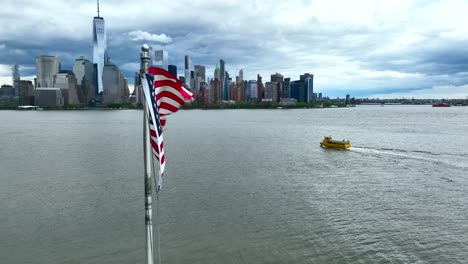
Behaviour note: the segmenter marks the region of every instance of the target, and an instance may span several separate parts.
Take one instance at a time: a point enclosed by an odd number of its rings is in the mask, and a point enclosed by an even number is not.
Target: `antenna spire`
[[[100,17],[99,10],[99,0],[97,0],[97,7],[98,17]]]

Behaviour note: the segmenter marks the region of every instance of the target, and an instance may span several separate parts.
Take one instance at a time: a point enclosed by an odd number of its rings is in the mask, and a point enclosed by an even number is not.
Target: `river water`
[[[278,110],[183,110],[170,117],[164,137],[167,161],[164,185],[160,197],[159,220],[162,263],[468,263],[468,107],[433,108],[429,106],[359,106],[354,108]],[[0,263],[145,263],[144,205],[142,146],[142,112],[137,110],[117,111],[0,111]],[[326,134],[338,139],[350,139],[352,147],[348,152],[320,148],[319,143]]]

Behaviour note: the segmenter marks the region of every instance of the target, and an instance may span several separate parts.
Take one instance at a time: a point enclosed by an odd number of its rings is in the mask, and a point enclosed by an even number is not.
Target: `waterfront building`
[[[273,103],[274,103],[278,102],[277,97],[277,91],[278,83],[274,82],[266,82],[265,85],[265,95],[264,99],[271,99]]]
[[[291,98],[295,98],[297,101],[298,102],[308,102],[307,99],[307,95],[306,84],[304,80],[297,80],[299,81],[294,81],[290,83],[291,93]]]
[[[63,98],[63,103],[64,105],[75,104],[80,104],[80,102],[78,98],[77,89],[77,80],[74,73],[71,71],[60,71],[56,76],[54,84],[54,88],[60,88],[61,90],[61,94]]]
[[[239,101],[240,100],[238,92],[238,90],[237,86],[235,82],[231,82],[229,85],[229,87],[230,97],[229,95],[230,100],[237,101]]]
[[[142,103],[143,103],[143,98],[144,98],[143,94],[142,85],[140,85],[140,80],[139,73],[137,72],[135,72],[134,79],[134,88],[135,100],[137,104]]]
[[[307,102],[314,102],[316,98],[314,98],[313,81],[313,75],[312,78],[310,78],[306,79],[306,84],[307,98]]]
[[[168,71],[172,74],[177,78],[178,74],[177,76],[177,66],[175,65],[168,65]]]
[[[7,85],[5,84],[0,86],[0,105],[16,105],[18,102],[16,89],[11,85]]]
[[[165,50],[156,50],[154,53],[153,66],[156,67],[166,70],[168,70],[168,52]]]
[[[185,55],[185,85],[190,88],[191,80],[190,71],[191,63],[189,55]]]
[[[60,58],[57,56],[41,55],[36,57],[37,87],[49,87],[47,88],[53,87],[55,75],[59,73],[61,67],[60,62]]]
[[[33,105],[34,103],[34,86],[32,82],[33,81],[25,80],[17,80],[15,81],[16,87],[15,85],[15,90],[17,90],[19,98],[19,105]]]
[[[295,82],[296,81],[291,81],[290,84],[290,98],[296,98]]]
[[[103,88],[104,86],[103,95],[103,104],[121,103],[125,102],[127,98],[125,97],[129,88],[125,86],[127,83],[121,72],[115,64],[110,62],[104,66],[103,73]]]
[[[305,73],[302,75],[300,75],[300,80],[305,82],[306,90],[306,95],[307,101],[305,102],[310,102],[314,101],[313,96],[314,91],[313,90],[313,82],[314,76],[313,74]]]
[[[13,86],[11,85],[4,84],[0,86],[0,95],[5,96],[13,96],[15,95],[15,91]]]
[[[263,89],[264,91],[263,87],[262,76],[259,75],[261,74],[257,74],[257,89],[258,87],[257,98],[259,100],[257,100],[259,103],[262,102],[263,96]]]
[[[350,94],[346,94],[345,104],[347,105],[351,103]]]
[[[258,100],[258,87],[257,80],[249,80],[249,86],[248,86],[250,91],[249,95],[249,99],[254,101]]]
[[[206,90],[206,104],[212,104],[213,102],[213,96],[214,98],[213,89],[213,79],[208,79],[210,80],[207,80],[205,88]]]
[[[235,99],[231,97],[231,100],[235,100],[241,102],[247,101],[246,100],[246,96],[247,98],[246,92],[246,88],[245,90],[246,84],[243,79],[243,69],[240,69],[239,74],[240,75],[236,76],[236,90]]]
[[[38,106],[59,106],[59,107],[64,105],[64,100],[60,88],[43,87],[39,87],[35,89],[35,105]]]
[[[93,80],[93,63],[82,56],[75,60],[73,67],[73,71],[77,80],[77,92],[79,101],[83,104],[87,104],[90,100],[95,98],[95,88]]]
[[[291,78],[285,78],[283,84],[282,98],[289,98],[291,97],[290,92],[290,88]]]
[[[93,20],[93,63],[96,64],[96,80],[95,84],[96,90],[98,95],[103,92],[103,69],[106,63],[108,62],[107,45],[105,26],[105,22],[103,17],[100,17],[99,8],[99,1],[97,8],[98,14]]]
[[[276,73],[271,75],[271,82],[276,82],[277,84],[277,89],[276,94],[277,98],[274,98],[275,103],[276,102],[279,102],[280,98],[282,94],[283,80],[284,76],[279,73]]]
[[[251,86],[250,82],[246,80],[247,81],[244,81],[245,98],[246,96],[245,100],[248,101],[249,101],[251,97]]]
[[[205,66],[203,65],[195,65],[194,68],[194,78],[200,77],[202,81],[203,81],[207,80],[205,78]]]

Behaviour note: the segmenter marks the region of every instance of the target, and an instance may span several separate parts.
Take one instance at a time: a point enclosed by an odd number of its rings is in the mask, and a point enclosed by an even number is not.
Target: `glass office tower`
[[[102,78],[102,74],[104,65],[108,62],[107,47],[105,27],[105,23],[104,18],[99,16],[99,4],[98,7],[98,16],[93,18],[93,42],[94,46],[93,53],[93,63],[97,65],[97,78],[96,89],[97,93],[102,93],[103,89]]]

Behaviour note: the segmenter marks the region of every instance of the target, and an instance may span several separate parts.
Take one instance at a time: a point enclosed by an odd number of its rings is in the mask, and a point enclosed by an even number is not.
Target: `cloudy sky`
[[[392,0],[379,1],[361,0],[304,0],[300,1],[254,0],[237,1],[227,0],[193,0],[159,1],[101,0],[101,16],[105,18],[110,59],[123,70],[125,76],[133,83],[133,73],[138,71],[140,46],[146,42],[156,49],[165,48],[169,53],[169,63],[177,65],[181,76],[185,53],[191,56],[193,65],[198,64],[207,65],[207,76],[213,76],[213,71],[220,58],[225,59],[227,72],[234,78],[243,67],[245,79],[256,79],[257,72],[262,75],[264,81],[268,81],[271,74],[277,72],[297,80],[300,74],[307,72],[315,74],[315,90],[331,97],[342,96],[348,93],[356,97],[405,98],[467,98],[468,91],[468,1]],[[95,0],[49,0],[45,1],[17,0],[2,2],[0,16],[0,84],[11,83],[11,66],[16,63],[21,66],[21,77],[32,78],[35,74],[35,57],[43,54],[60,56],[63,69],[71,69],[74,60],[80,56],[92,59],[92,20],[97,13]]]

